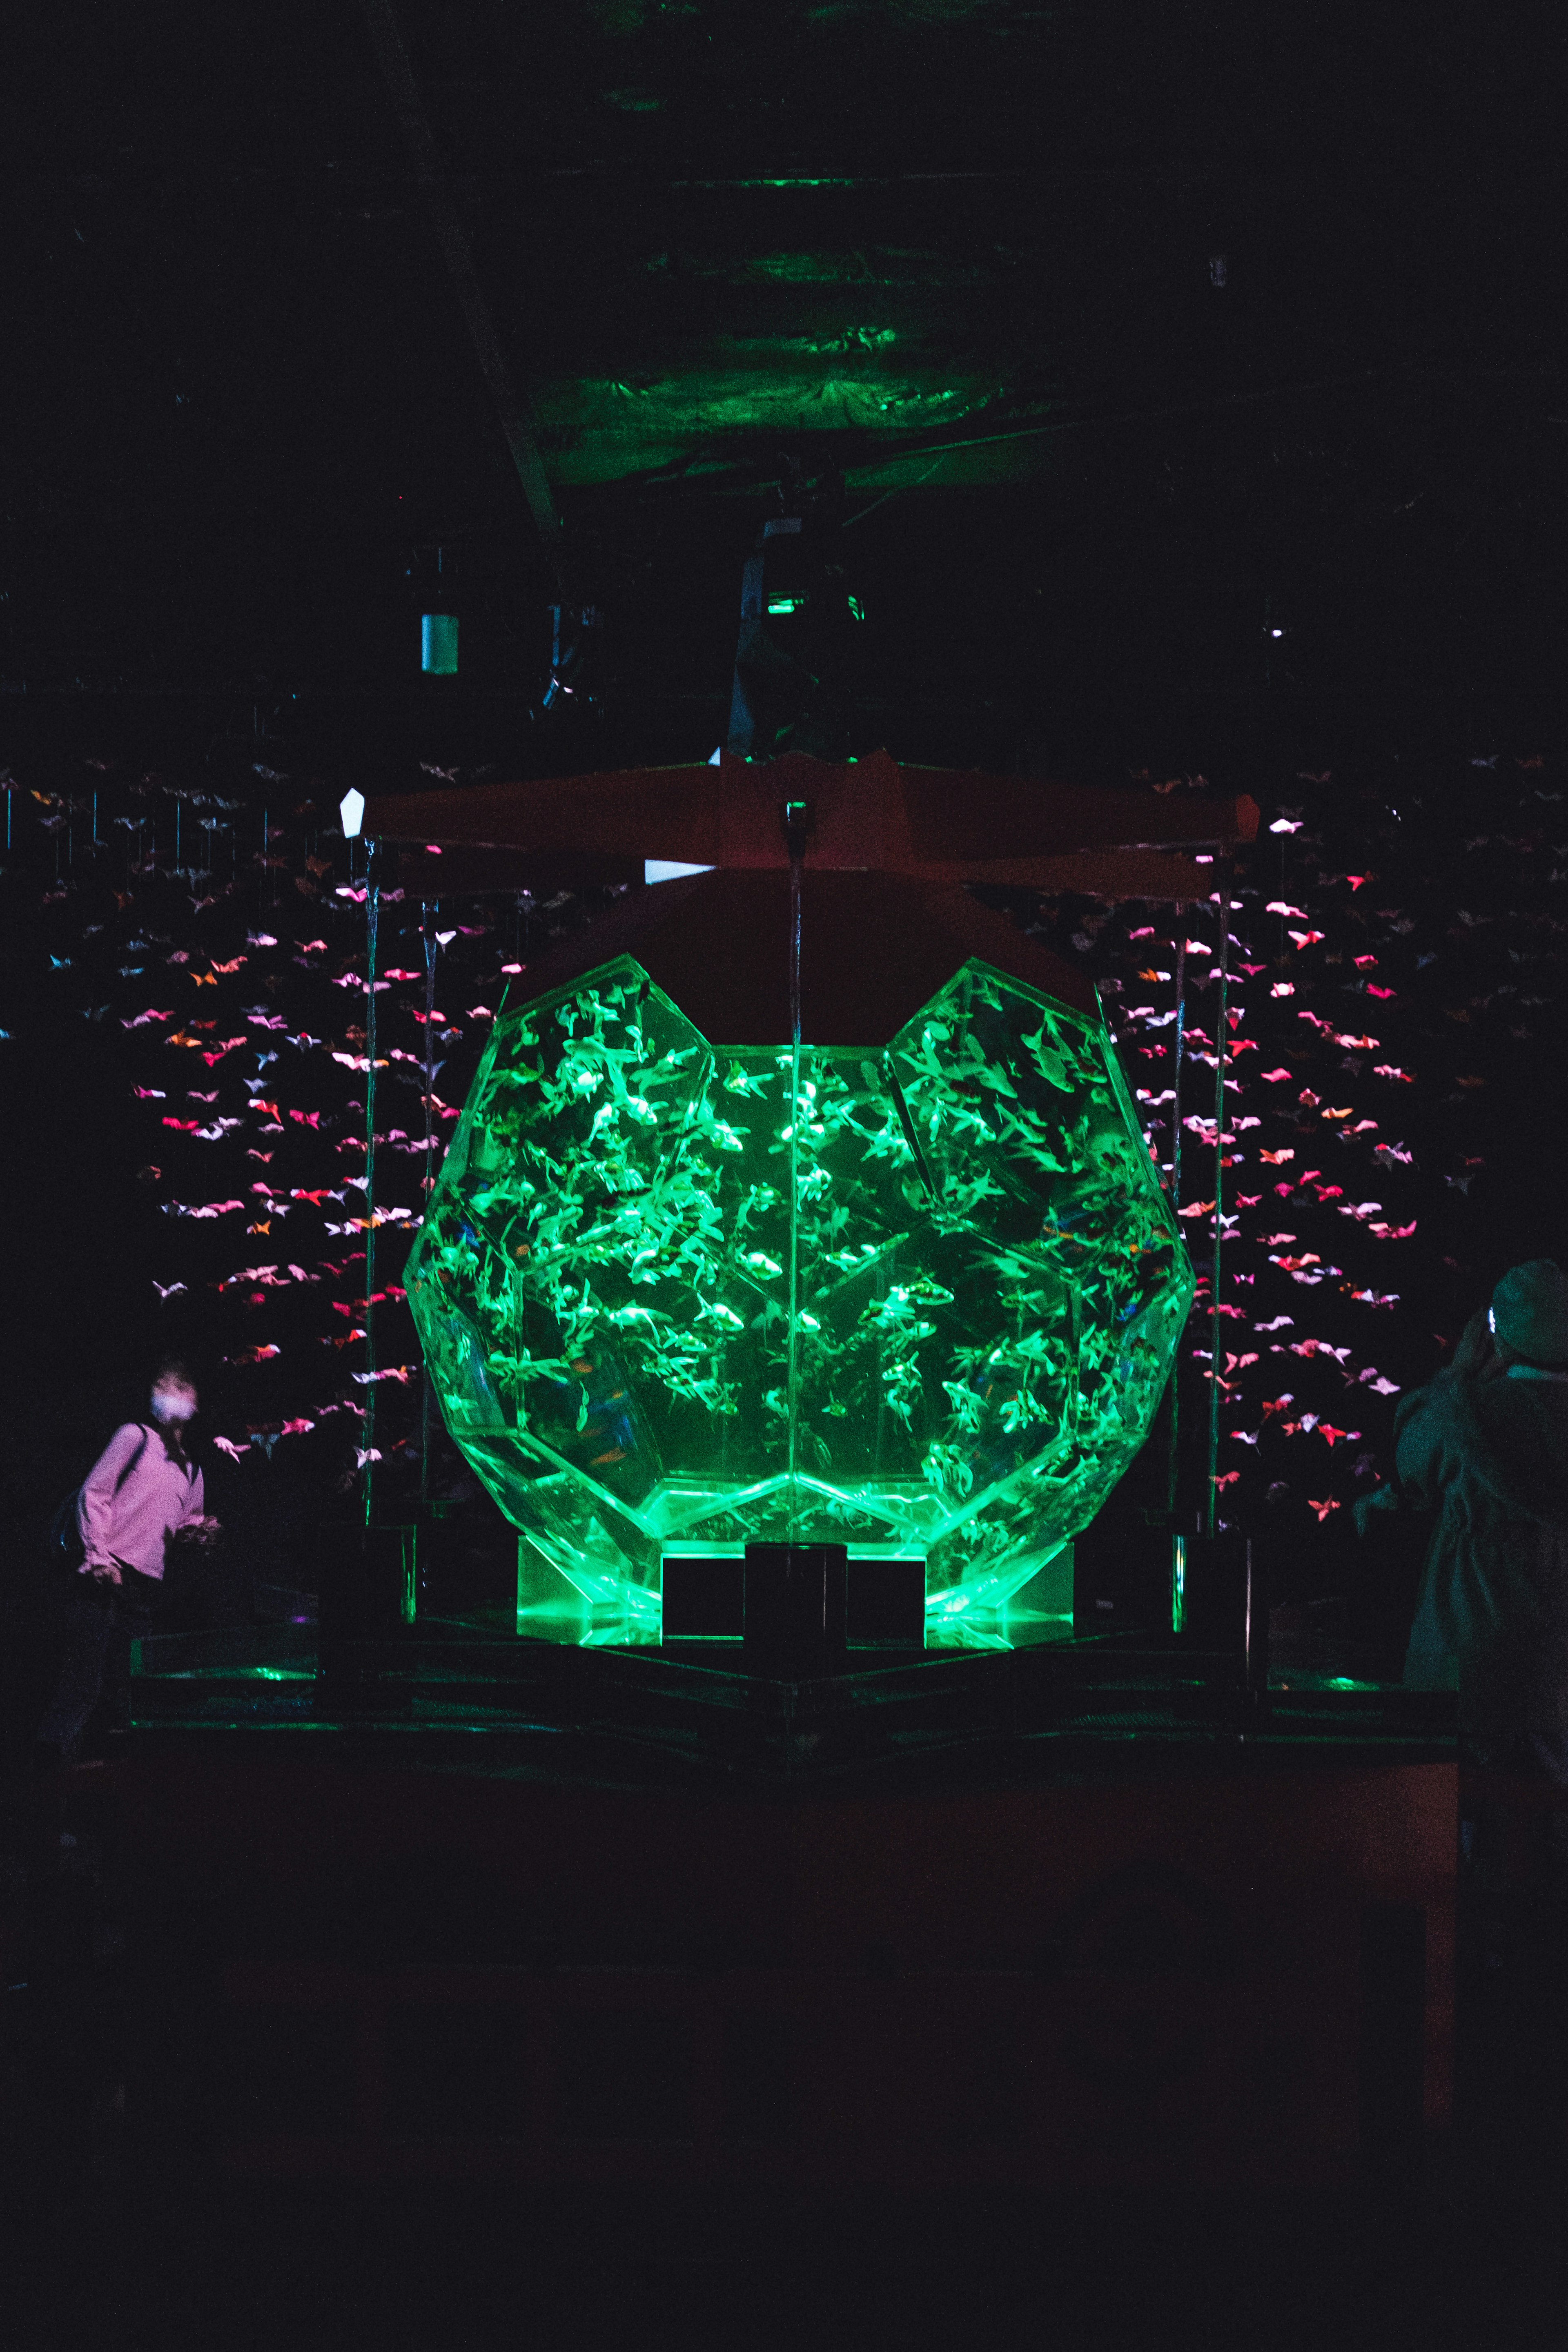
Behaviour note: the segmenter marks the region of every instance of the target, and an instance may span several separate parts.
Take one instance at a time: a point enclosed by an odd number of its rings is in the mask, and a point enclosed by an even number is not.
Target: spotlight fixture
[[[541,707],[546,711],[564,708],[591,709],[599,705],[602,682],[600,676],[604,621],[603,609],[594,604],[574,605],[556,604],[550,607],[552,625],[551,672]]]
[[[343,796],[340,803],[340,813],[343,835],[346,841],[360,837],[365,806],[364,796],[356,789],[351,788]]]
[[[424,674],[455,676],[458,669],[458,619],[456,614],[427,613],[421,615],[421,667]]]
[[[842,484],[836,476],[812,488],[793,469],[788,492],[798,499],[798,511],[766,519],[742,569],[740,625],[733,673],[727,747],[733,756],[767,759],[794,749],[839,758],[847,749],[843,622],[862,617],[861,607],[848,596],[838,553]]]
[[[461,603],[447,562],[444,544],[416,548],[410,552],[404,574],[411,589],[410,601],[420,618],[421,671],[428,676],[454,676],[458,673],[459,622],[457,606]],[[433,575],[428,558],[434,553]]]

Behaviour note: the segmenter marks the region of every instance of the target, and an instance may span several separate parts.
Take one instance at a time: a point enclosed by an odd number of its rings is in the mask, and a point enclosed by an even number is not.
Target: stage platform
[[[1294,1662],[1261,1677],[1243,1655],[1131,1633],[992,1652],[849,1650],[842,1672],[791,1682],[748,1673],[742,1642],[712,1640],[623,1647],[571,1647],[510,1634],[500,1609],[426,1620],[372,1639],[322,1644],[306,1605],[270,1625],[158,1634],[138,1645],[132,1717],[142,1734],[382,1732],[390,1739],[488,1737],[510,1748],[564,1753],[559,1743],[619,1752],[648,1770],[774,1781],[894,1771],[914,1763],[985,1769],[1005,1755],[1022,1771],[1066,1769],[1073,1748],[1157,1748],[1171,1769],[1225,1750],[1261,1762],[1310,1747],[1346,1758],[1439,1759],[1452,1755],[1453,1700]]]
[[[742,1643],[578,1649],[515,1636],[499,1612],[470,1611],[321,1648],[309,1609],[282,1595],[268,1625],[157,1635],[141,1645],[129,1747],[109,1776],[141,1907],[140,2098],[153,2170],[198,2158],[235,2175],[356,2179],[464,2176],[595,2184],[1251,2187],[1322,2184],[1412,2166],[1450,2110],[1458,1785],[1452,1703],[1293,1661],[1263,1680],[1257,1658],[1123,1635],[985,1654],[849,1652],[844,1672],[790,1683],[747,1675]]]

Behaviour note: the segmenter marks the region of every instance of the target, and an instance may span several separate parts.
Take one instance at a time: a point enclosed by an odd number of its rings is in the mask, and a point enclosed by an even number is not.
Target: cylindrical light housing
[[[426,613],[421,617],[422,671],[433,675],[457,675],[458,667],[458,617],[452,614]]]

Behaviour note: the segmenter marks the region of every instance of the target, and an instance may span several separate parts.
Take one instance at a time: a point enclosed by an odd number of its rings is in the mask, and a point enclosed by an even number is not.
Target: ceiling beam
[[[421,189],[426,193],[431,226],[498,415],[522,490],[554,574],[560,578],[561,522],[524,400],[517,393],[475,269],[469,238],[456,207],[390,0],[362,0],[362,9],[374,53]]]

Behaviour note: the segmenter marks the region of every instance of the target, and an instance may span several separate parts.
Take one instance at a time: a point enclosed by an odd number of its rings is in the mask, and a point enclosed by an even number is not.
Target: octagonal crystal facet
[[[969,961],[885,1047],[713,1046],[628,956],[500,1019],[442,1168],[405,1280],[446,1425],[563,1601],[571,1639],[658,1640],[665,1553],[741,1553],[748,1540],[844,1543],[855,1556],[924,1558],[929,1641],[987,1644],[1008,1640],[1007,1604],[1027,1586],[1039,1592],[1147,1434],[1193,1296],[1193,1273],[1103,1025],[979,961]]]

